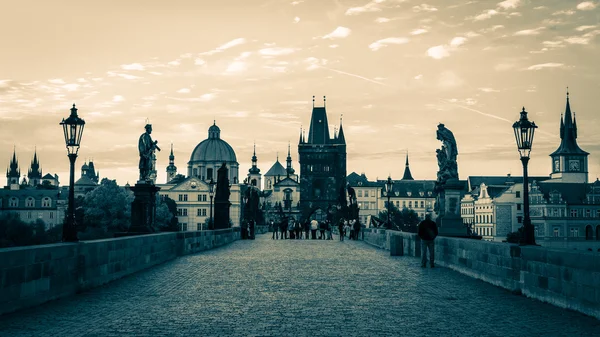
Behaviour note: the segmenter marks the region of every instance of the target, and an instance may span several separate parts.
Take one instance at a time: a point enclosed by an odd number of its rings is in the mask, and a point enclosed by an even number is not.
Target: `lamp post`
[[[211,179],[208,185],[209,185],[210,208],[209,229],[210,230],[214,229],[213,218],[213,205],[214,189],[215,183],[212,178]]]
[[[388,176],[387,183],[386,181],[385,186],[387,197],[387,225],[386,223],[387,229],[391,229],[390,214],[390,208],[391,210],[390,203],[390,199],[392,191],[393,183],[391,176]]]
[[[528,171],[527,167],[529,160],[534,136],[534,132],[537,127],[534,122],[528,120],[524,106],[520,114],[520,120],[514,123],[513,126],[516,141],[523,167],[523,219],[524,236],[521,245],[536,245],[533,224],[532,226],[529,211]]]
[[[78,241],[74,210],[74,169],[78,151],[80,144],[85,123],[83,119],[79,118],[77,114],[77,109],[73,103],[70,116],[66,119],[63,119],[61,123],[59,123],[63,128],[66,146],[68,153],[68,157],[70,161],[70,174],[69,193],[67,219],[63,227],[63,233],[62,240],[66,242],[76,242]]]

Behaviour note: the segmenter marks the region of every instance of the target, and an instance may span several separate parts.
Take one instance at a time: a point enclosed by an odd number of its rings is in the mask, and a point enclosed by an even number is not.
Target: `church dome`
[[[209,129],[209,137],[197,145],[193,151],[189,161],[194,163],[199,162],[224,162],[228,163],[237,162],[236,154],[232,147],[225,141],[220,138],[220,128],[214,124]]]

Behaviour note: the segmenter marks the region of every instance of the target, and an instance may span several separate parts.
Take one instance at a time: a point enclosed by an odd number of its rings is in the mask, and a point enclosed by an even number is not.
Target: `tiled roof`
[[[562,183],[544,182],[540,182],[536,185],[538,185],[545,198],[548,199],[550,194],[554,191],[556,191],[560,193],[563,200],[572,205],[584,204],[587,198],[587,193],[589,193],[591,185],[590,184],[574,183]]]
[[[266,176],[287,176],[287,172],[286,170],[279,161],[276,161],[273,165],[268,171],[265,175]]]

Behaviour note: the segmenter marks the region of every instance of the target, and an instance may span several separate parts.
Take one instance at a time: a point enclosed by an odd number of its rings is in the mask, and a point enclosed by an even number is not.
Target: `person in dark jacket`
[[[426,268],[427,258],[427,250],[429,250],[430,259],[430,267],[434,269],[434,239],[438,236],[438,231],[437,224],[431,220],[431,215],[427,212],[425,219],[419,223],[418,228],[418,236],[421,238],[422,246],[421,252],[422,256],[421,267]]]

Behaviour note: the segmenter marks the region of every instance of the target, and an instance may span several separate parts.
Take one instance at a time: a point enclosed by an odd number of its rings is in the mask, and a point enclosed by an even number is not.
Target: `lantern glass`
[[[63,119],[60,124],[63,128],[65,142],[69,155],[77,155],[78,149],[79,149],[85,124],[84,120],[78,117],[77,113],[77,109],[74,104],[71,110],[71,115],[67,119]]]
[[[209,195],[212,197],[214,194],[214,186],[215,184],[212,178],[211,179],[209,183]]]
[[[391,192],[393,184],[393,180],[392,182],[391,177],[388,177],[386,184],[385,183],[386,191],[387,193]]]
[[[537,127],[534,122],[528,120],[527,113],[523,107],[521,114],[520,120],[514,123],[513,126],[515,137],[516,142],[521,158],[529,158],[532,147],[534,132]]]

